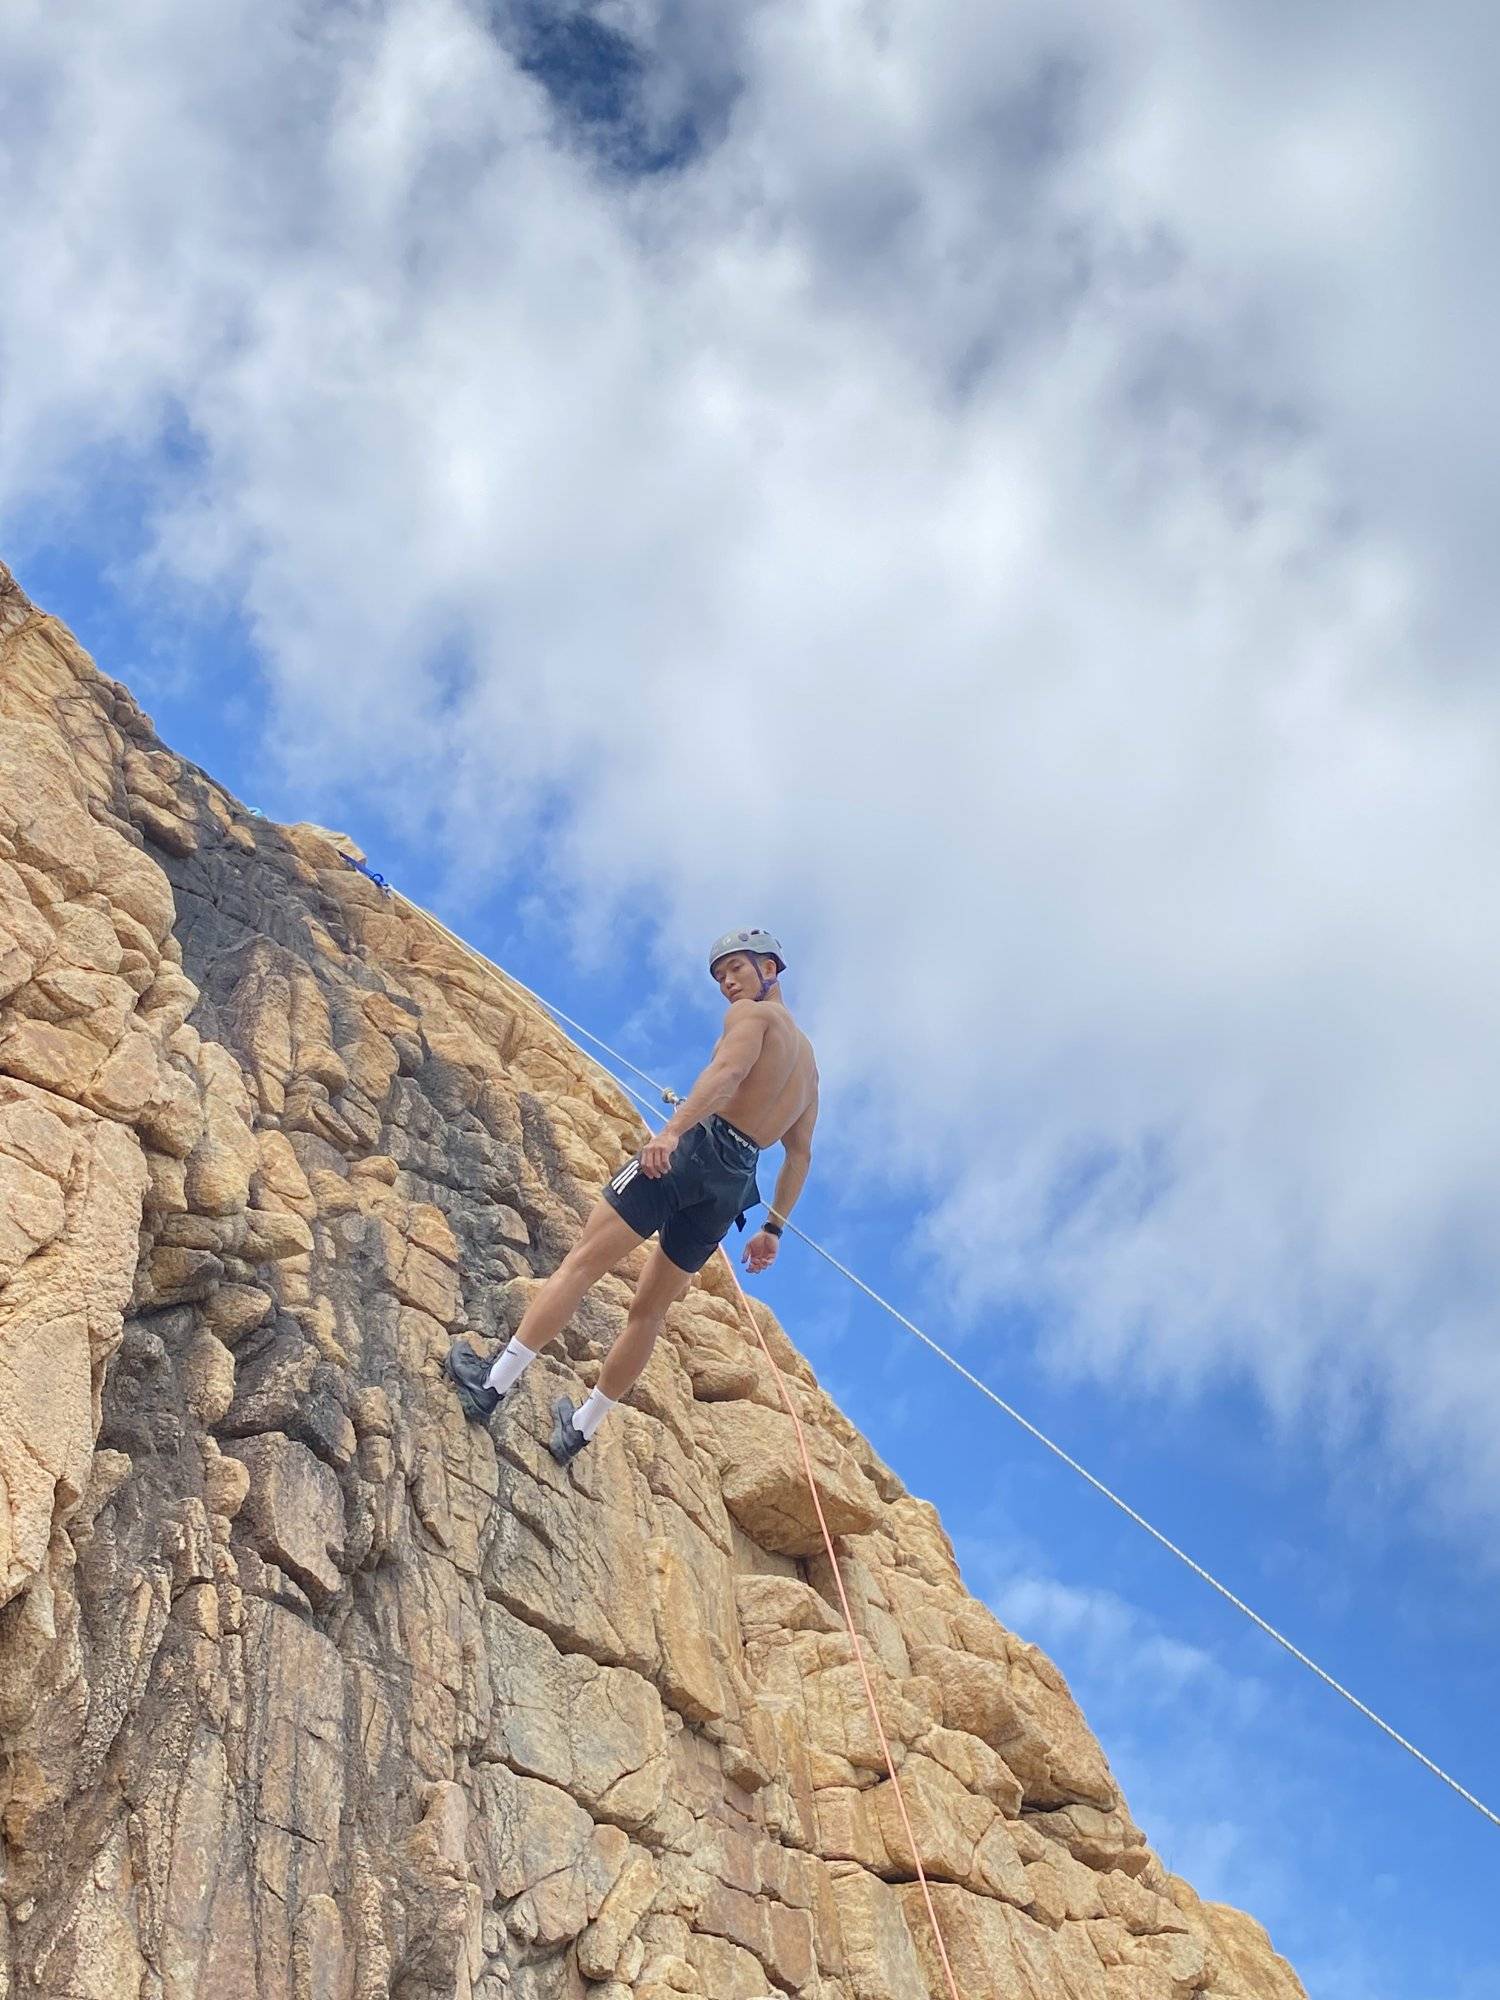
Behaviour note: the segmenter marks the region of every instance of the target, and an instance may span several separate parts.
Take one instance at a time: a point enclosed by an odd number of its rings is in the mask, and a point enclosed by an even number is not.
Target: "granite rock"
[[[781,1390],[718,1265],[679,1304],[637,1393],[568,1473],[544,1449],[551,1395],[584,1392],[622,1319],[626,1283],[607,1281],[487,1430],[465,1422],[441,1373],[453,1332],[499,1342],[639,1133],[631,1106],[510,984],[356,869],[344,835],[263,821],[158,741],[148,719],[0,569],[0,1994],[6,2000],[762,2000],[923,2000],[945,1988],[915,1862],[921,1860],[961,1994],[1066,2000],[1299,2000],[1303,1990],[1252,1919],[1200,1900],[1152,1855],[1057,1668],[966,1593],[941,1522],[869,1450],[762,1305],[751,1309],[801,1418],[838,1568],[827,1557]],[[842,1582],[904,1787],[903,1819],[838,1602]]]

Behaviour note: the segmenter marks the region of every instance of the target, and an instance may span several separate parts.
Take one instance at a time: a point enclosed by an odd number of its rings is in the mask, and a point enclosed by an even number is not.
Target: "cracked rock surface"
[[[790,1378],[911,1814],[908,1835],[883,1766],[786,1415],[714,1265],[677,1308],[639,1389],[568,1474],[544,1450],[551,1396],[584,1392],[622,1319],[631,1271],[604,1283],[487,1430],[465,1424],[440,1370],[454,1333],[501,1341],[638,1135],[633,1111],[516,993],[348,865],[349,842],[315,827],[269,825],[159,743],[147,718],[0,569],[0,2000],[762,2000],[922,2000],[945,1991],[914,1871],[921,1858],[964,2000],[1302,2000],[1303,1988],[1250,1917],[1202,1901],[1152,1854],[1057,1669],[966,1592],[940,1521],[870,1451],[763,1308],[754,1308]]]

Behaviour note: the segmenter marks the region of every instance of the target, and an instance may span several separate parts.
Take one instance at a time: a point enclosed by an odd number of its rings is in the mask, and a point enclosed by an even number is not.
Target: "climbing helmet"
[[[759,958],[769,956],[775,960],[778,975],[785,970],[785,960],[780,943],[773,935],[763,929],[754,928],[728,932],[720,937],[712,946],[709,956],[709,969],[712,976],[719,961],[732,953],[744,952]]]

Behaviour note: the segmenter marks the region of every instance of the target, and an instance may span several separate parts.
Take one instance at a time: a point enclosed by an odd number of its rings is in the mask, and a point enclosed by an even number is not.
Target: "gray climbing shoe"
[[[567,1466],[590,1442],[574,1424],[575,1407],[570,1397],[562,1396],[553,1401],[554,1426],[549,1448],[558,1465]]]
[[[453,1383],[466,1417],[475,1422],[487,1422],[505,1398],[487,1384],[492,1362],[477,1355],[464,1337],[460,1336],[451,1345],[445,1364],[446,1372]]]

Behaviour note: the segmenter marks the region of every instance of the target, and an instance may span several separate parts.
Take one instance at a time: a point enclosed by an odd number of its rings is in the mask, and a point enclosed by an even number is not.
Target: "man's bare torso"
[[[764,1005],[765,1035],[761,1049],[750,1069],[723,1108],[722,1116],[763,1148],[782,1140],[816,1103],[818,1078],[813,1048],[783,1004]]]

